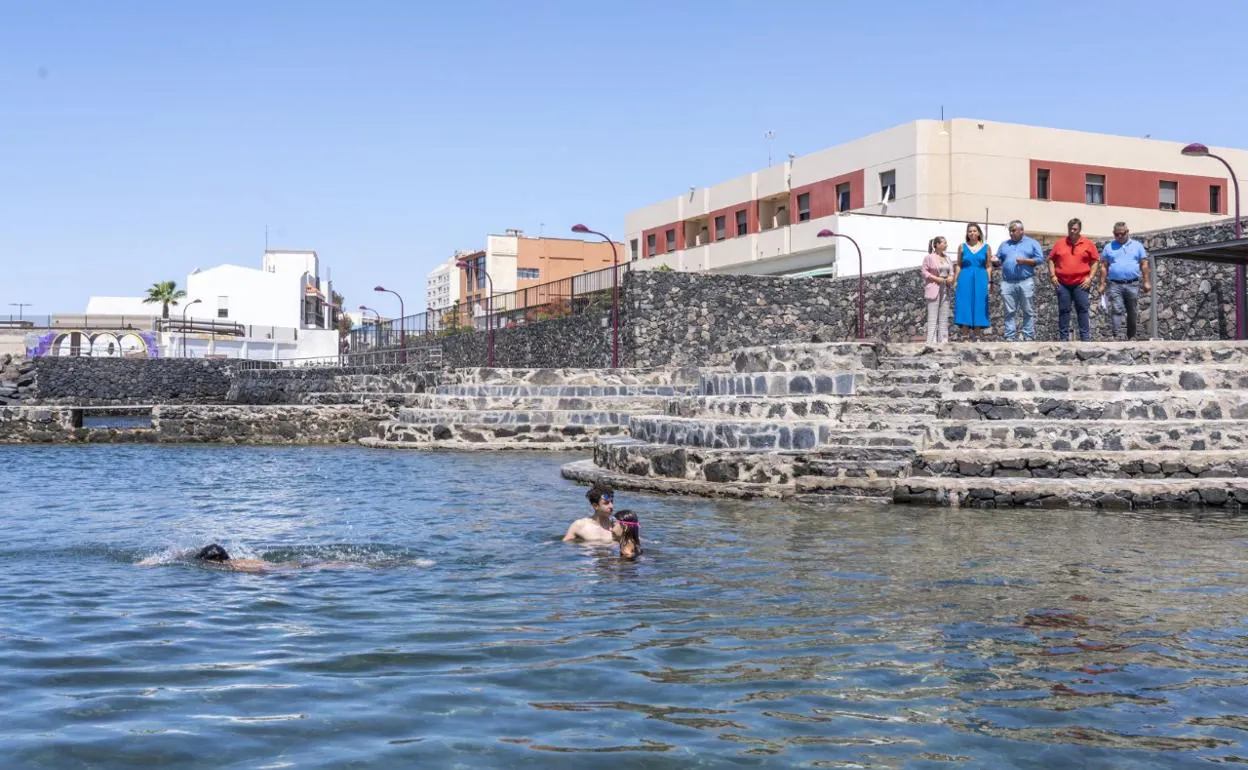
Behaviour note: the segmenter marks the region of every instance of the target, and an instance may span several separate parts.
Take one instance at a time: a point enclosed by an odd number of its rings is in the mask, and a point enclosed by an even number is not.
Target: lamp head
[[[458,260],[456,263],[456,267],[462,270],[468,270],[471,266],[469,262],[465,260]]]
[[[585,234],[590,232],[589,228],[583,224],[575,224],[571,229],[572,232],[581,234]]]
[[[831,230],[827,229],[822,229],[817,233],[817,237],[824,238],[831,237],[835,237],[836,234]]]
[[[1205,157],[1209,155],[1209,148],[1205,145],[1198,143],[1192,143],[1185,146],[1181,151],[1182,155],[1190,157]]]
[[[200,304],[202,301],[202,299],[195,299],[188,303],[188,307],[189,305]]]

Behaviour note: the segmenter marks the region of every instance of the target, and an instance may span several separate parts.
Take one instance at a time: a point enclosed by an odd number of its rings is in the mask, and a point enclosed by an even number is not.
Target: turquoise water
[[[953,767],[1197,767],[1248,760],[1248,521],[1050,511],[998,512],[834,508],[621,495],[618,504],[641,512],[645,556],[625,564],[606,551],[555,542],[571,519],[587,510],[582,489],[557,477],[564,456],[406,453],[342,448],[0,447],[0,481],[6,518],[0,561],[0,767],[17,767]],[[194,566],[178,555],[211,540],[240,555],[293,564],[258,576]]]

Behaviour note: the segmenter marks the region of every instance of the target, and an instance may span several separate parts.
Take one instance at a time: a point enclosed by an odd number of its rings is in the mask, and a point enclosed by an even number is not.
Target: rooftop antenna
[[[768,143],[768,161],[767,166],[771,168],[772,162],[772,150],[776,133],[775,131],[769,129],[764,134],[764,138]]]

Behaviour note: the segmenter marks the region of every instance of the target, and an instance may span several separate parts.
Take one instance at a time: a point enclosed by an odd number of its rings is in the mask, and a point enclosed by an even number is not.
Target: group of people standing
[[[943,236],[932,239],[922,269],[927,315],[926,341],[932,344],[948,342],[950,307],[954,324],[964,328],[970,340],[984,339],[990,326],[988,294],[995,269],[998,273],[1004,315],[1003,337],[1007,341],[1033,341],[1035,337],[1035,271],[1046,266],[1057,296],[1059,340],[1070,340],[1072,310],[1075,317],[1080,341],[1090,341],[1091,332],[1089,315],[1093,286],[1107,297],[1112,309],[1111,321],[1115,340],[1136,338],[1139,295],[1151,292],[1151,277],[1146,251],[1141,243],[1131,238],[1126,222],[1114,224],[1114,239],[1099,251],[1093,241],[1082,235],[1082,222],[1076,218],[1069,220],[1067,237],[1057,242],[1046,257],[1038,241],[1026,235],[1023,223],[1016,219],[1008,224],[1010,238],[1001,244],[994,255],[979,224],[970,223],[953,259],[948,256],[948,242]]]

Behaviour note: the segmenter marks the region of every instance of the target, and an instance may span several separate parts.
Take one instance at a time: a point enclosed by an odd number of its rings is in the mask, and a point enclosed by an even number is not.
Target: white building
[[[339,351],[339,335],[335,325],[331,285],[320,280],[318,253],[310,250],[267,250],[263,255],[260,269],[224,264],[205,270],[195,269],[179,287],[185,289],[186,297],[170,308],[170,321],[159,323],[163,354],[196,356],[213,355],[272,359],[335,356]],[[93,297],[88,300],[87,316],[143,315],[160,317],[162,310],[160,304],[145,304],[142,297]]]
[[[1055,238],[1065,234],[1068,218],[1081,217],[1086,235],[1107,238],[1119,219],[1138,232],[1197,224],[1227,217],[1232,181],[1214,158],[1183,155],[1184,143],[964,119],[915,121],[709,187],[697,188],[627,214],[625,225],[628,256],[638,270],[668,264],[674,269],[769,274],[801,272],[831,261],[831,254],[849,244],[826,245],[815,237],[823,229],[837,230],[836,217],[848,212],[949,222],[1023,221],[1031,235]],[[897,251],[905,238],[920,236],[904,248],[923,249],[929,237],[902,226],[873,233],[887,239],[877,247]],[[1248,151],[1211,147],[1236,169],[1248,169]],[[863,242],[864,254],[876,247]]]
[[[454,305],[458,298],[458,288],[459,270],[455,263],[460,256],[456,255],[432,270],[427,274],[426,307],[430,310],[444,310]]]

